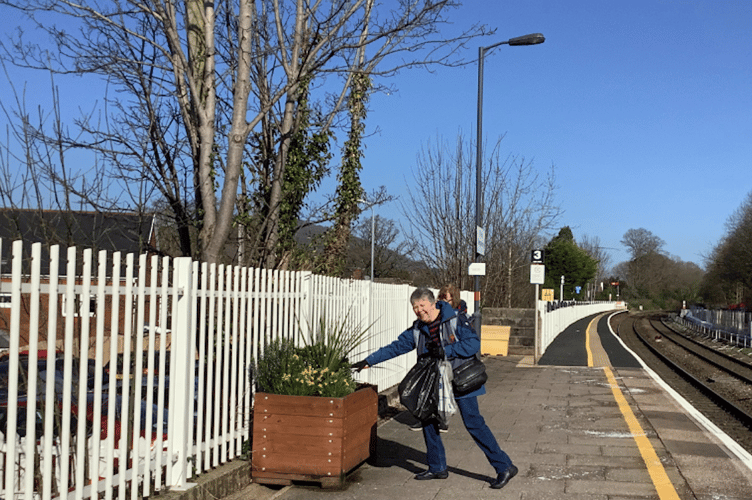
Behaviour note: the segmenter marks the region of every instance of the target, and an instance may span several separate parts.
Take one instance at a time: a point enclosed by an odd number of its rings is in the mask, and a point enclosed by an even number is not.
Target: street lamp
[[[520,46],[542,44],[546,39],[541,33],[536,33],[513,38],[485,47],[479,47],[478,68],[478,86],[477,119],[476,158],[476,191],[475,210],[476,228],[475,251],[475,262],[481,261],[478,243],[478,232],[482,229],[481,208],[481,173],[482,151],[482,120],[484,56],[486,52],[500,45]],[[481,323],[480,300],[480,276],[476,274],[474,278],[474,298],[475,310],[473,315],[476,332],[480,334]]]
[[[370,281],[373,282],[374,280],[374,252],[375,230],[375,226],[374,205],[371,203],[370,208],[372,213],[371,222],[371,244]],[[359,199],[358,202],[367,203],[367,201],[363,199]]]

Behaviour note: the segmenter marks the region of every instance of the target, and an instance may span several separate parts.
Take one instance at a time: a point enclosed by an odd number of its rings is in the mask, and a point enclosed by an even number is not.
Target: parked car
[[[91,435],[95,427],[100,429],[100,437],[105,438],[108,434],[108,417],[110,393],[107,376],[103,372],[103,386],[101,396],[101,417],[98,425],[94,426],[94,402],[95,364],[94,360],[88,360],[87,365],[86,411],[87,435]],[[19,363],[16,433],[19,437],[25,437],[27,433],[28,381],[28,354],[20,356]],[[44,432],[44,406],[46,399],[46,383],[48,377],[47,358],[40,358],[37,362],[38,377],[37,382],[36,401],[35,436],[42,436]],[[53,436],[60,436],[61,415],[66,384],[64,382],[64,359],[60,356],[55,359],[54,370],[55,419],[53,425]],[[10,363],[6,356],[0,360],[0,434],[7,435],[9,392],[9,373]],[[70,433],[74,435],[77,431],[78,399],[78,383],[81,364],[77,358],[72,358],[72,383],[68,387],[72,403],[71,414]],[[122,417],[122,395],[117,393],[115,407],[115,437],[119,439]],[[146,436],[145,421],[147,403],[141,400],[141,435]],[[169,410],[165,409],[162,414],[163,432],[166,432]],[[152,417],[152,439],[158,430],[159,419]],[[158,406],[152,403],[152,415],[157,415]]]

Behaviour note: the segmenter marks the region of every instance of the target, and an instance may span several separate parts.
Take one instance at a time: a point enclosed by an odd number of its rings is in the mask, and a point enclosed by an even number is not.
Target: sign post
[[[474,302],[473,325],[478,335],[481,335],[481,330],[482,316],[480,304],[481,297],[480,280],[480,276],[485,276],[485,263],[481,263],[481,256],[485,255],[485,229],[480,225],[479,212],[479,199],[477,196],[477,192],[480,191],[480,174],[478,174],[476,190],[476,233],[475,247],[476,249],[475,262],[470,266],[469,275],[474,277]]]
[[[534,312],[534,331],[535,337],[534,344],[534,363],[537,364],[541,354],[541,334],[539,330],[539,313],[538,309],[539,293],[539,286],[544,283],[545,279],[544,250],[537,249],[531,251],[531,265],[530,282],[535,285]]]

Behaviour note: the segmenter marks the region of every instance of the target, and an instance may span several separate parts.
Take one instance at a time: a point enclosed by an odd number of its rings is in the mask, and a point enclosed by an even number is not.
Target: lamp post
[[[485,47],[479,47],[478,68],[478,86],[477,119],[476,158],[476,191],[475,210],[476,228],[475,251],[475,262],[481,261],[478,243],[478,232],[482,229],[481,206],[481,189],[482,135],[483,77],[485,53],[500,45],[520,46],[527,45],[536,45],[544,42],[545,38],[542,34],[537,33],[513,38]],[[473,314],[476,332],[480,335],[481,322],[480,301],[480,275],[474,275],[474,298],[475,310]]]
[[[373,205],[370,206],[372,214],[371,221],[371,251],[370,274],[370,281],[374,283],[374,254],[375,232],[375,218]]]
[[[370,278],[368,288],[368,325],[373,325],[374,321],[373,317],[374,315],[373,311],[374,293],[373,286],[374,288],[374,252],[375,230],[375,226],[374,205],[373,203],[370,205],[371,213],[371,265]],[[363,199],[358,199],[358,203],[369,203]]]
[[[374,280],[374,252],[375,230],[375,223],[374,208],[372,203],[370,207],[372,215],[371,220],[371,250],[370,273],[370,281],[373,282]],[[359,199],[358,202],[367,203],[367,201],[363,199]]]

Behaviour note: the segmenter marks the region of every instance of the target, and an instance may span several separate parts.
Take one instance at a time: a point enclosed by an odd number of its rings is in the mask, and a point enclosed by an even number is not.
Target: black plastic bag
[[[438,417],[439,387],[440,376],[438,366],[438,360],[422,356],[399,384],[398,389],[401,403],[420,421],[425,421]]]

